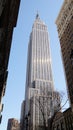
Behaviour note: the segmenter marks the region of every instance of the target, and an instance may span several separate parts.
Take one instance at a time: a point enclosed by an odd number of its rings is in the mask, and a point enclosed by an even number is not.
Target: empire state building
[[[49,117],[53,115],[54,111],[54,106],[52,102],[53,98],[56,98],[53,96],[59,97],[59,95],[58,94],[54,92],[54,88],[52,74],[51,60],[50,49],[50,45],[48,33],[47,27],[44,22],[40,19],[39,15],[37,13],[36,18],[32,27],[32,32],[31,32],[28,46],[27,69],[26,76],[25,101],[25,117],[26,120],[28,118],[26,118],[29,114],[28,125],[29,128],[30,126],[30,130],[36,130],[41,129],[43,130],[46,125],[47,128],[47,122]],[[25,127],[27,130],[27,122],[25,119],[25,123]],[[42,113],[43,111],[43,115]]]
[[[50,85],[49,90],[53,91],[52,90],[54,89],[53,86],[52,72],[51,67],[51,59],[50,50],[49,39],[47,27],[44,23],[44,22],[41,21],[38,14],[37,15],[35,21],[33,25],[31,35],[30,33],[30,38],[28,48],[28,57],[27,66],[26,87],[27,89],[27,86],[31,88],[33,88],[35,83],[35,82],[39,82],[38,83],[39,86],[44,84],[44,88],[45,87]]]

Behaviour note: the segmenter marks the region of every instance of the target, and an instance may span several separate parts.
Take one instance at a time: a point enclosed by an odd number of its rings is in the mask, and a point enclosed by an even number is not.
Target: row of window
[[[47,30],[47,29],[46,25],[39,23],[35,23],[33,27],[34,29]]]
[[[53,130],[65,130],[65,126],[63,122],[60,122],[62,123],[55,125],[57,126],[53,126]]]

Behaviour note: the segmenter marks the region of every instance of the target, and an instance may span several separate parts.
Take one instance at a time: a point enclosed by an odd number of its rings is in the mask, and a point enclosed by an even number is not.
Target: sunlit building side
[[[60,41],[61,50],[63,62],[64,67],[65,71],[66,80],[67,82],[67,86],[68,96],[70,100],[70,105],[72,108],[73,111],[73,0],[64,0],[64,2],[59,14],[56,21],[58,33]]]
[[[38,14],[37,13],[36,18],[32,27],[32,33],[31,31],[28,47],[27,65],[26,78],[25,96],[25,110],[23,114],[25,114],[24,121],[25,119],[25,123],[24,130],[26,130],[30,128],[30,130],[43,130],[48,127],[48,123],[47,122],[49,117],[50,117],[54,114],[54,110],[56,110],[60,109],[60,104],[60,98],[56,98],[59,99],[59,101],[59,102],[56,102],[58,100],[54,100],[54,96],[56,97],[59,97],[59,95],[57,96],[57,93],[55,92],[53,80],[52,71],[52,67],[50,49],[50,44],[49,39],[47,26],[45,24],[40,18]],[[56,108],[56,103],[57,103],[57,107]]]

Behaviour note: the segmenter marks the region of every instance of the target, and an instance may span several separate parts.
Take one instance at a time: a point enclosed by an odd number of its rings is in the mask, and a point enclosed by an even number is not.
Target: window
[[[35,82],[34,80],[32,84],[33,88],[35,88]]]
[[[70,58],[72,62],[73,60],[73,48],[71,51]]]
[[[64,124],[65,123],[61,122],[61,130],[64,130]]]
[[[59,125],[57,125],[57,130],[61,130],[59,128]]]

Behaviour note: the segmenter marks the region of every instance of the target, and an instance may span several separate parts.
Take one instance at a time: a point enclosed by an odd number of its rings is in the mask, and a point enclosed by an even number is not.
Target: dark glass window
[[[60,130],[59,125],[57,125],[57,130]]]
[[[35,88],[35,82],[34,80],[32,84],[33,88]]]
[[[64,130],[64,124],[65,123],[61,122],[61,130]]]

